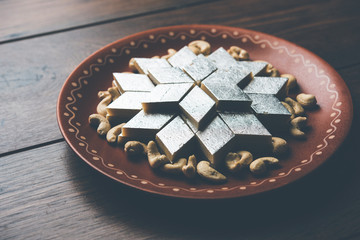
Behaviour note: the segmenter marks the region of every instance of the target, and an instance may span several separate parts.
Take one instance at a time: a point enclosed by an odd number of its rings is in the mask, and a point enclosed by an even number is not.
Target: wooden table
[[[59,1],[49,0],[27,1],[5,0],[0,2],[0,195],[0,239],[219,239],[360,239],[360,151],[358,138],[360,121],[359,115],[360,97],[360,2],[356,0],[283,1],[279,0],[266,1],[262,0],[244,1],[231,0],[219,1],[193,0],[177,1],[153,0],[145,1],[135,0],[131,1],[99,0],[90,1],[70,0]],[[61,135],[56,120],[56,102],[60,89],[68,75],[83,59],[102,46],[133,33],[157,27],[193,23],[235,26],[265,32],[291,41],[315,53],[331,64],[341,75],[350,89],[354,105],[354,119],[350,134],[336,154],[323,166],[302,180],[281,189],[252,198],[218,201],[195,201],[174,199],[156,196],[131,189],[113,181],[95,171],[74,154]]]

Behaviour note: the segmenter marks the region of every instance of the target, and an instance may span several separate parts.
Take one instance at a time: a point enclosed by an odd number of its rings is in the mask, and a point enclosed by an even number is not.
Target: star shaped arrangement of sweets
[[[125,140],[154,139],[161,149],[171,161],[196,153],[199,148],[208,160],[215,165],[222,161],[227,153],[233,149],[265,150],[271,147],[271,132],[289,120],[291,115],[279,100],[286,95],[286,86],[287,78],[266,76],[265,71],[267,63],[263,62],[243,61],[237,61],[223,48],[219,48],[207,56],[194,54],[186,45],[168,59],[138,58],[133,59],[139,74],[114,73],[114,83],[123,94],[107,107],[109,117],[124,116],[130,119],[122,128],[121,138]]]

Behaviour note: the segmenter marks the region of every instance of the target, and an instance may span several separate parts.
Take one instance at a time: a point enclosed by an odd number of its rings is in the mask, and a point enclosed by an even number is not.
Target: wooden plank
[[[49,32],[61,31],[65,29],[77,28],[86,25],[97,24],[100,22],[109,22],[134,16],[138,16],[149,13],[187,6],[195,3],[204,2],[204,0],[188,0],[182,1],[170,0],[149,0],[145,1],[139,0],[134,0],[130,2],[126,1],[106,0],[85,1],[79,0],[65,0],[61,1],[51,0],[34,0],[30,1],[18,0],[5,0],[0,2],[0,14],[2,21],[0,28],[0,43],[6,41],[42,34]]]
[[[299,182],[274,192],[250,198],[220,201],[193,201],[160,197],[133,190],[109,179],[93,170],[75,155],[66,143],[62,142],[0,158],[0,230],[2,239],[166,239],[250,239],[330,239],[340,239],[360,235],[360,192],[357,187],[360,183],[360,176],[358,172],[360,162],[352,156],[360,155],[360,149],[355,147],[359,128],[358,125],[337,154],[325,165]]]
[[[210,23],[246,27],[276,35],[278,33],[283,37],[309,49],[318,54],[335,67],[340,67],[357,63],[360,58],[359,44],[360,38],[359,26],[360,21],[358,13],[354,9],[357,4],[356,0],[348,1],[315,2],[309,1],[300,6],[294,3],[277,0],[272,2],[271,13],[267,4],[260,4],[261,0],[253,1],[234,1],[228,0],[161,13],[62,33],[0,45],[0,103],[0,154],[30,146],[61,138],[56,122],[55,109],[58,94],[67,76],[83,59],[104,45],[133,33],[156,27],[175,24],[198,23]],[[359,82],[353,81],[349,87],[359,89]],[[334,37],[335,33],[342,37]],[[209,14],[215,11],[219,14]],[[333,21],[329,21],[330,16]],[[323,38],[328,35],[328,39]]]

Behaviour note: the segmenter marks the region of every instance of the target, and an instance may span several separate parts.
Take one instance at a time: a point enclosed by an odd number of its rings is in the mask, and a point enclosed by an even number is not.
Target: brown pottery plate
[[[167,196],[200,199],[231,198],[251,195],[281,187],[301,178],[321,165],[331,156],[344,140],[350,128],[353,114],[353,110],[351,98],[348,88],[337,72],[323,60],[311,52],[285,40],[259,32],[238,28],[213,25],[185,25],[183,26],[172,26],[149,30],[126,37],[108,45],[88,57],[71,73],[60,92],[57,105],[57,118],[63,136],[72,149],[87,163],[95,169],[116,181],[141,190]],[[129,71],[128,62],[133,57],[151,57],[157,55],[166,55],[169,48],[179,49],[194,40],[200,39],[208,41],[214,50],[221,46],[226,49],[234,45],[246,49],[249,53],[252,60],[264,60],[270,62],[282,73],[289,73],[295,75],[300,86],[299,92],[311,93],[316,95],[320,107],[313,111],[308,112],[308,122],[311,127],[306,141],[288,139],[291,152],[288,158],[281,160],[281,167],[270,171],[268,175],[261,177],[255,177],[248,173],[240,177],[230,176],[226,184],[216,185],[210,184],[198,178],[193,181],[186,180],[185,178],[168,176],[154,171],[150,168],[146,159],[139,161],[133,161],[128,159],[122,148],[108,144],[88,123],[88,116],[96,111],[96,107],[99,101],[96,93],[100,90],[104,90],[112,85],[112,72]]]

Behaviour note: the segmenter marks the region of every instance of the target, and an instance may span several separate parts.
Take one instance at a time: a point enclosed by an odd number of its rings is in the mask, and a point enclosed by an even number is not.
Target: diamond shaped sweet
[[[214,164],[214,165],[218,165],[223,159],[226,153],[230,150],[235,139],[235,135],[220,117],[216,116],[203,130],[199,130],[196,134],[198,141],[203,152],[210,162]]]
[[[194,83],[194,80],[191,78],[184,72],[179,68],[175,67],[165,67],[157,68],[159,67],[154,68],[150,67],[148,70],[150,79],[156,84],[163,84],[184,83]]]
[[[238,146],[238,149],[243,149],[256,150],[257,152],[261,149],[269,150],[273,144],[271,142],[272,136],[269,132],[253,113],[248,113],[244,112],[234,113],[222,112],[224,113],[219,113],[220,116],[227,125],[234,133],[236,136],[236,146]]]
[[[291,115],[289,111],[284,107],[275,95],[270,94],[248,93],[248,95],[252,100],[251,107],[257,116],[260,120],[267,128],[271,130],[275,130],[287,123],[290,119]]]
[[[224,81],[223,81],[209,77],[209,78],[205,79],[201,84],[201,88],[216,102],[217,110],[226,110],[245,111],[249,109],[251,103],[251,99],[236,85],[228,84],[224,84]]]
[[[150,92],[149,96],[146,100],[142,102],[142,106],[145,112],[149,113],[150,112],[154,112],[169,111],[176,112],[178,109],[178,105],[181,99],[190,91],[194,84],[195,83],[178,83],[176,84],[159,84]]]
[[[218,69],[223,69],[225,70],[232,66],[234,66],[238,63],[237,62],[223,47],[220,47],[209,55],[208,58],[209,59],[213,62]]]
[[[174,67],[178,67],[178,68],[182,69],[186,66],[190,64],[195,58],[196,60],[197,55],[192,52],[187,46],[185,46],[168,59],[169,63]]]
[[[238,61],[237,64],[236,68],[237,68],[241,71],[247,72],[251,71],[254,76],[263,75],[265,74],[266,66],[267,68],[267,63],[263,62],[245,61]]]
[[[170,65],[168,61],[164,59],[148,58],[134,58],[134,64],[139,73],[144,74],[148,74],[148,69],[150,68],[154,68],[169,67]]]
[[[126,119],[126,118],[130,118],[136,115],[142,108],[142,107],[141,103],[149,98],[150,92],[125,92],[119,97],[107,106],[107,112],[109,116],[121,116]]]
[[[171,162],[172,161],[180,157],[186,157],[192,154],[192,150],[194,149],[194,144],[193,144],[195,136],[193,132],[186,123],[182,120],[180,116],[177,116],[161,130],[156,134],[156,141],[160,147],[164,152]]]
[[[172,119],[175,115],[171,113],[154,113],[148,114],[146,113],[142,110],[131,119],[123,126],[122,131],[122,135],[126,137],[131,137],[135,138],[136,137],[153,136]]]
[[[208,122],[216,113],[215,101],[210,98],[206,93],[197,86],[195,86],[184,98],[179,104],[181,112],[188,118],[197,129],[204,127]]]
[[[121,93],[128,92],[128,91],[143,92],[149,92],[154,88],[154,84],[152,82],[146,74],[121,73],[113,73],[113,77],[116,85]]]
[[[191,64],[184,66],[184,71],[193,79],[198,83],[196,84],[198,84],[212,73],[217,69],[214,63],[203,55],[199,54],[191,63]]]
[[[244,88],[244,92],[249,93],[270,94],[272,94],[279,98],[283,98],[286,94],[286,84],[288,79],[287,78],[277,77],[254,77],[254,79]]]

